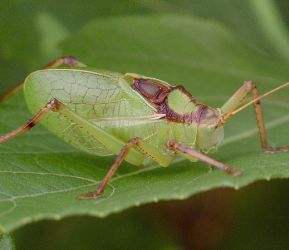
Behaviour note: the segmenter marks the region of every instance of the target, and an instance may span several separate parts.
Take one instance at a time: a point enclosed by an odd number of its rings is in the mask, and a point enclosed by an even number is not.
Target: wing
[[[142,120],[146,117],[154,116],[156,111],[144,98],[131,88],[129,82],[120,74],[105,72],[96,72],[80,69],[51,69],[36,71],[29,75],[25,81],[24,89],[24,93],[28,108],[34,113],[43,107],[47,102],[53,98],[58,99],[72,110],[82,117],[94,123],[98,119],[126,120],[127,117],[132,117],[136,120]],[[90,138],[88,134],[76,124],[71,123],[67,118],[58,116],[60,114],[51,113],[41,122],[52,132],[68,143],[82,150],[99,155],[107,155],[112,153],[98,142],[96,138]]]
[[[33,72],[26,80],[25,89],[27,103],[30,109],[34,112],[43,106],[48,101],[52,98],[56,98],[65,104],[71,109],[83,117],[88,119],[105,118],[118,118],[130,116],[133,117],[140,116],[153,115],[155,110],[144,98],[131,88],[129,84],[121,74],[106,73],[101,73],[83,70],[52,69]],[[32,94],[31,99],[28,93]]]

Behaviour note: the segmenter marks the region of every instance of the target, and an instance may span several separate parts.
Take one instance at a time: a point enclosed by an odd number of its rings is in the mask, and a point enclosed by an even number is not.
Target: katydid
[[[178,154],[194,162],[200,160],[223,170],[232,175],[240,175],[241,171],[211,158],[206,154],[220,144],[224,136],[223,125],[233,116],[250,105],[254,105],[262,148],[266,152],[289,151],[289,146],[272,148],[268,146],[260,101],[263,98],[289,85],[288,82],[260,96],[255,85],[250,81],[246,81],[221,108],[212,108],[198,101],[182,86],[173,86],[166,82],[161,80],[132,73],[123,74],[97,70],[86,66],[72,57],[61,57],[40,70],[33,72],[20,84],[0,99],[4,99],[13,93],[22,88],[27,105],[34,116],[22,126],[0,137],[0,143],[3,143],[26,132],[39,122],[67,143],[83,151],[100,156],[117,155],[117,158],[99,185],[96,191],[80,194],[77,198],[84,199],[95,198],[102,194],[113,175],[117,170],[123,160],[135,165],[146,165],[153,161],[165,167],[171,164]],[[252,91],[253,100],[242,106],[244,99]]]

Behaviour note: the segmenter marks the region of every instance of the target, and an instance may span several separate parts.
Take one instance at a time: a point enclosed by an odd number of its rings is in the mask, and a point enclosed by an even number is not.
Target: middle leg
[[[175,152],[180,154],[186,158],[190,160],[193,158],[193,159],[197,159],[204,162],[216,167],[217,168],[218,168],[225,171],[225,172],[234,176],[237,176],[241,174],[242,173],[241,170],[234,168],[218,161],[217,161],[210,157],[198,151],[185,147],[185,146],[174,141],[169,141],[168,143],[168,147]]]
[[[150,145],[138,137],[134,138],[130,139],[127,144],[125,144],[118,155],[113,164],[101,182],[98,186],[97,190],[93,192],[89,192],[80,194],[77,198],[80,199],[89,199],[96,198],[103,193],[107,185],[113,176],[114,174],[119,168],[121,164],[126,157],[134,145],[137,149],[145,155],[149,156],[151,158],[158,163],[163,166],[167,166],[173,159],[172,157],[168,156],[164,156],[158,152],[158,151],[155,147]]]

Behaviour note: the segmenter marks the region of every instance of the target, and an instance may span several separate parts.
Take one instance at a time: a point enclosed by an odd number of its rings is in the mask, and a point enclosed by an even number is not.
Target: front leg
[[[253,81],[245,81],[244,83],[233,95],[221,108],[223,115],[217,123],[216,127],[220,127],[232,117],[245,108],[252,102],[254,106],[255,113],[259,132],[260,140],[262,149],[266,152],[272,153],[277,152],[285,152],[289,150],[289,146],[275,147],[271,147],[268,145],[268,141],[265,128],[263,116],[261,103],[260,99],[267,96],[272,93],[285,87],[289,85],[289,83],[286,83],[268,92],[261,96],[259,94],[256,85],[251,82]],[[244,99],[248,94],[249,92],[253,92],[252,93],[253,100],[250,102],[242,106],[241,105]]]

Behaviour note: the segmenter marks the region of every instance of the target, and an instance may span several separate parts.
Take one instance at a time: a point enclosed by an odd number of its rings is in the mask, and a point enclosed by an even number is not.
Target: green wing
[[[29,75],[25,81],[24,89],[24,93],[27,104],[32,113],[36,112],[44,106],[47,102],[53,98],[57,99],[66,105],[71,110],[91,122],[95,124],[97,120],[107,119],[118,120],[122,120],[128,117],[133,117],[134,120],[140,119],[142,120],[146,117],[153,117],[156,111],[152,106],[130,87],[129,83],[121,74],[106,72],[96,72],[79,69],[50,69],[37,71]],[[108,155],[112,153],[95,139],[90,137],[85,131],[76,124],[74,124],[65,117],[61,117],[58,113],[51,112],[42,122],[48,129],[68,143],[82,150],[99,155]]]

